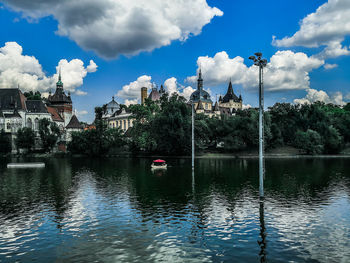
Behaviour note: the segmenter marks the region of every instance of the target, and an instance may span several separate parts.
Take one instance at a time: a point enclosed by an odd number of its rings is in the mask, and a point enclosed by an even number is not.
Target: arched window
[[[9,121],[7,124],[7,130],[11,130],[11,123]]]
[[[29,128],[33,129],[32,122],[33,121],[29,118],[27,118],[27,122],[26,127]]]
[[[126,131],[126,120],[124,120],[124,128]]]
[[[34,122],[34,129],[35,131],[39,130],[39,120],[37,117]]]

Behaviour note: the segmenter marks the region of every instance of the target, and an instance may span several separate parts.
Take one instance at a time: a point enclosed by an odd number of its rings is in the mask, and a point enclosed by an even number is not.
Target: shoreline
[[[165,158],[174,159],[178,158],[185,159],[191,159],[191,156],[182,156],[160,155],[134,155],[125,153],[125,154],[114,155],[94,156],[76,155],[56,153],[44,154],[39,154],[35,154],[21,155],[13,154],[15,155],[0,155],[0,158]],[[279,154],[265,154],[264,158],[267,159],[320,159],[343,158],[350,158],[350,154],[318,155]],[[208,153],[195,156],[195,159],[258,159],[260,155],[256,154],[237,154],[213,153]]]

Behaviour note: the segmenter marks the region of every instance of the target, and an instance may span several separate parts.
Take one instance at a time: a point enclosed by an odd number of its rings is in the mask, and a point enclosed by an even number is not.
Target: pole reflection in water
[[[192,169],[192,193],[194,196],[195,192],[195,182],[194,169]]]
[[[267,236],[266,231],[264,217],[264,198],[262,197],[259,202],[260,203],[259,210],[260,229],[260,236],[261,240],[258,240],[258,243],[260,247],[260,252],[259,254],[260,262],[263,263],[267,262],[267,258],[266,245],[267,247],[266,236]]]

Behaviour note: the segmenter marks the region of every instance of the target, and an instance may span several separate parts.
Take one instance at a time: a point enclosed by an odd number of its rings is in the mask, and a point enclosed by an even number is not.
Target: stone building
[[[230,80],[227,92],[223,98],[220,95],[219,102],[219,107],[228,108],[232,111],[233,109],[235,110],[242,109],[242,99],[241,94],[238,98],[236,95],[233,90],[231,81]]]
[[[123,107],[117,111],[110,117],[108,119],[108,126],[111,128],[118,128],[118,127],[125,132],[130,128],[133,126],[133,122],[136,120],[133,118],[132,119],[132,114],[129,110],[129,109]]]
[[[61,143],[65,144],[71,137],[67,134],[67,130],[70,130],[69,126],[73,115],[76,119],[76,116],[72,114],[72,102],[69,92],[67,96],[63,89],[63,84],[61,80],[61,74],[59,74],[59,78],[56,86],[56,90],[54,94],[49,96],[47,99],[39,100],[28,100],[24,95],[19,88],[0,89],[0,130],[3,129],[12,138],[12,149],[16,149],[14,143],[18,129],[25,127],[31,128],[37,135],[39,137],[38,133],[39,129],[39,120],[45,118],[50,120],[56,123],[60,129],[62,134],[60,140]]]
[[[242,109],[242,97],[240,96],[238,97],[234,94],[231,81],[230,80],[227,92],[223,98],[220,95],[219,104],[217,101],[213,107],[213,103],[210,94],[203,89],[203,80],[201,71],[200,69],[199,74],[197,81],[197,90],[192,93],[189,100],[188,104],[192,106],[192,104],[194,105],[195,113],[200,114],[204,114],[210,117],[214,116],[219,117],[223,115],[230,115],[234,114],[234,111],[238,109]]]

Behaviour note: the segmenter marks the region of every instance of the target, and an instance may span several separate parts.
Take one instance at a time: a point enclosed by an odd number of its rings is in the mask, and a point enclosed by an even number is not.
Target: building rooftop
[[[222,102],[225,103],[230,102],[228,101],[233,100],[235,102],[239,102],[242,100],[240,99],[234,94],[231,81],[230,81],[226,95],[222,98]]]
[[[25,103],[26,99],[22,92],[17,88],[14,88],[10,89],[0,89],[0,110],[13,110],[17,107],[17,110],[26,110],[26,106]]]
[[[80,123],[77,117],[75,116],[77,115],[73,115],[70,121],[66,127],[68,129],[83,129],[83,127]]]
[[[28,112],[35,113],[48,113],[48,111],[46,107],[42,101],[40,100],[28,100],[24,103],[26,103],[26,107]]]

